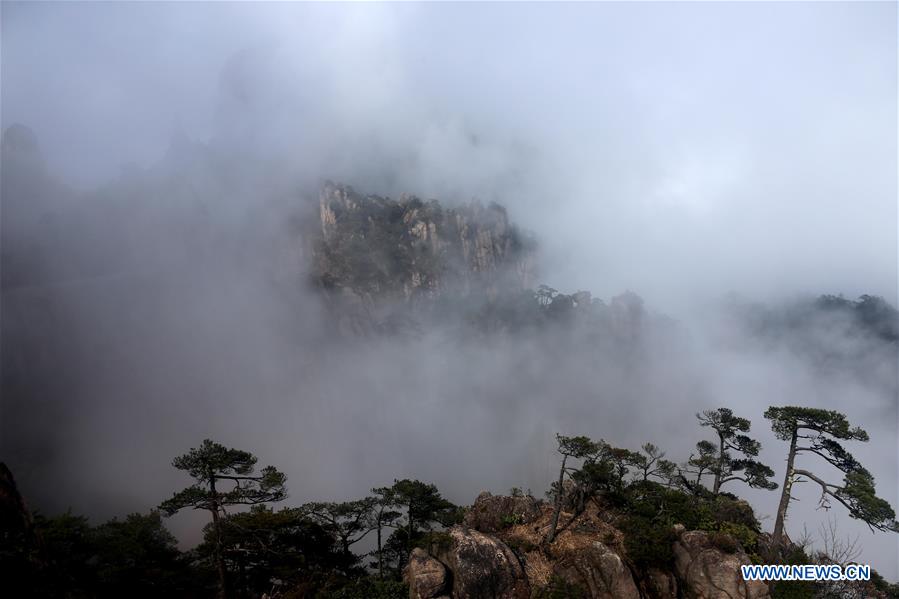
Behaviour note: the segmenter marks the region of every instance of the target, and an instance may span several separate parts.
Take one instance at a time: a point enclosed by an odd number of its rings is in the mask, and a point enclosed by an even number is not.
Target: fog
[[[251,451],[287,472],[291,506],[312,499],[349,499],[406,475],[434,482],[454,501],[469,504],[480,490],[528,486],[541,495],[552,478],[554,433],[586,434],[632,448],[650,440],[682,462],[702,435],[692,413],[724,404],[750,419],[780,482],[785,451],[760,415],[768,405],[797,404],[839,409],[870,432],[871,443],[851,449],[876,477],[880,494],[897,506],[897,396],[895,344],[868,354],[857,370],[821,370],[795,345],[751,339],[723,302],[728,296],[778,305],[824,293],[897,297],[896,6],[884,3],[702,3],[430,5],[167,4],[2,3],[2,129],[21,122],[33,131],[41,157],[3,160],[3,240],[29,259],[0,267],[28,284],[4,284],[2,299],[2,450],[31,505],[51,513],[69,508],[97,519],[150,508],[187,483],[168,463],[206,437]],[[505,204],[511,219],[538,238],[539,280],[567,293],[586,288],[605,300],[631,289],[646,301],[639,343],[588,343],[565,335],[467,342],[435,329],[415,338],[334,339],[322,297],[304,284],[309,256],[290,224],[305,215],[325,178],[352,184],[361,191],[396,196],[405,191],[453,205],[473,198]],[[894,581],[899,575],[896,537],[871,533],[836,507],[831,511],[847,534],[861,534],[865,558]],[[822,520],[815,489],[805,484],[787,527],[794,537]],[[834,325],[816,343],[854,356],[858,340]],[[169,522],[186,546],[198,540],[198,519],[180,515]],[[778,494],[736,489],[763,515],[773,514]]]

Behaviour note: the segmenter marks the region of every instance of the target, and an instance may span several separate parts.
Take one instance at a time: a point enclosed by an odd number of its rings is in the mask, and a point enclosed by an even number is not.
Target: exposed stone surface
[[[767,585],[759,581],[743,581],[740,565],[751,563],[743,552],[727,553],[713,546],[707,533],[700,531],[685,531],[682,526],[676,526],[678,538],[674,545],[675,563],[675,574],[683,582],[687,597],[694,599],[762,599],[770,596]]]
[[[508,496],[494,495],[485,491],[480,494],[465,516],[464,524],[481,532],[496,532],[515,524],[526,524],[538,519],[542,513],[537,499],[531,496]]]
[[[450,528],[450,546],[431,558],[419,549],[413,553],[407,573],[411,598],[433,599],[442,593],[455,599],[522,598],[552,585],[567,584],[566,591],[595,599],[767,599],[771,596],[764,582],[743,582],[739,566],[750,561],[740,549],[730,554],[715,546],[706,532],[685,530],[682,526],[675,527],[676,540],[672,548],[676,562],[672,568],[651,568],[642,572],[628,560],[624,534],[615,527],[616,515],[591,502],[581,514],[565,511],[561,514],[559,531],[553,543],[546,545],[545,538],[552,515],[552,507],[531,497],[495,496],[484,491],[477,499],[465,519],[465,525]]]
[[[619,554],[609,548],[600,541],[594,541],[588,546],[579,548],[573,551],[564,551],[555,568],[555,573],[562,578],[589,593],[589,597],[599,599],[640,599],[640,593],[630,571]]]
[[[528,582],[523,567],[515,553],[499,539],[468,528],[457,526],[450,530],[452,546],[440,556],[451,572],[453,585],[452,594],[453,599],[527,599],[530,595]]]
[[[654,599],[674,599],[678,597],[678,588],[677,579],[672,573],[654,568],[647,570],[644,580],[643,586],[645,595]]]
[[[460,292],[483,290],[489,294],[499,288],[522,289],[532,285],[534,268],[531,239],[510,223],[504,208],[496,204],[485,206],[477,201],[453,208],[445,208],[433,200],[425,202],[415,196],[403,195],[398,200],[356,193],[351,186],[327,183],[319,195],[320,241],[316,246],[317,276],[325,287],[346,288],[361,296],[372,299],[384,296],[402,296],[408,299],[421,294],[430,295],[451,287]]]
[[[447,596],[448,587],[447,572],[445,566],[438,560],[429,556],[423,549],[417,548],[411,553],[404,580],[409,584],[410,599],[436,599]]]

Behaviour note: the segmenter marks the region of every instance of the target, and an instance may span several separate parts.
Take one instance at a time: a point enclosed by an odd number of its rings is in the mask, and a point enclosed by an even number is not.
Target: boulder
[[[646,572],[644,580],[644,595],[652,599],[675,599],[679,598],[677,581],[674,575],[669,572],[655,568],[651,568]]]
[[[494,495],[485,491],[480,494],[466,515],[464,521],[465,525],[478,531],[490,533],[499,531],[516,524],[526,524],[537,520],[542,514],[538,500],[531,496],[508,496]]]
[[[405,576],[406,581],[409,586],[409,599],[439,599],[443,597],[448,597],[448,578],[446,569],[442,563],[428,555],[423,549],[417,548],[411,553],[409,563],[406,569]]]
[[[600,541],[594,541],[588,546],[581,546],[561,554],[555,567],[555,574],[570,583],[583,589],[591,599],[640,599],[641,596],[630,570],[619,555]]]
[[[675,574],[683,584],[685,595],[688,599],[768,599],[770,595],[766,583],[759,581],[744,581],[741,572],[741,565],[751,563],[747,555],[739,549],[730,554],[714,546],[707,532],[700,531],[685,531],[683,526],[675,526],[677,537],[673,547],[675,558]]]
[[[442,561],[450,571],[452,579],[452,598],[457,599],[526,599],[530,597],[529,587],[524,569],[514,552],[501,541],[493,537],[466,527],[454,526],[450,531],[452,546],[440,556]]]

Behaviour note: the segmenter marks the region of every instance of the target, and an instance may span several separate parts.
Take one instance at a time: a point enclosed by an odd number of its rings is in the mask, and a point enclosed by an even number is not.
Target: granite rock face
[[[325,288],[343,288],[370,299],[386,296],[408,300],[417,296],[432,296],[449,289],[462,293],[495,292],[500,288],[525,289],[533,284],[533,240],[510,223],[505,209],[497,204],[483,205],[477,201],[453,208],[444,208],[436,200],[424,201],[412,195],[403,195],[397,200],[358,193],[350,186],[328,183],[320,191],[319,202],[320,235],[314,250],[316,261],[315,275]]]
[[[491,533],[499,531],[512,524],[524,524],[534,521],[542,515],[538,500],[531,496],[510,496],[494,495],[485,491],[480,494],[465,516],[464,525],[481,532]]]
[[[416,547],[411,554],[405,574],[405,578],[410,590],[410,599],[438,599],[442,597],[447,597],[448,577],[446,568],[440,561],[431,557],[422,549]]]
[[[523,567],[518,557],[510,548],[497,538],[465,527],[453,527],[450,532],[452,542],[450,549],[443,552],[440,557],[452,575],[452,598],[457,599],[528,599],[530,595],[528,581]]]
[[[641,569],[628,558],[625,534],[615,526],[616,516],[591,502],[580,514],[562,510],[562,525],[552,544],[545,542],[553,507],[530,496],[496,496],[485,492],[480,494],[461,525],[449,529],[447,544],[430,556],[419,548],[412,553],[406,573],[411,599],[435,599],[442,596],[460,599],[479,599],[483,598],[522,599],[547,591],[598,599],[766,599],[771,596],[765,583],[742,581],[740,566],[751,562],[737,544],[732,552],[715,545],[707,532],[687,531],[680,525],[673,527],[674,563],[668,568],[653,567]]]
[[[711,543],[708,533],[701,531],[687,531],[680,525],[674,528],[679,538],[674,542],[675,566],[675,575],[683,581],[687,596],[693,599],[731,599],[735,598],[762,599],[770,596],[767,585],[760,581],[743,581],[740,566],[751,563],[748,557],[741,551],[727,553],[717,548]]]

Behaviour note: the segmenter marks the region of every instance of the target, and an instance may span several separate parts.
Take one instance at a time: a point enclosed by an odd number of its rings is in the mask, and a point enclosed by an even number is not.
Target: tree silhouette
[[[287,477],[270,465],[254,475],[257,458],[248,452],[229,448],[207,439],[197,448],[193,448],[186,454],[175,458],[172,463],[175,468],[186,471],[196,482],[160,504],[159,509],[170,516],[185,508],[208,510],[211,514],[214,539],[214,557],[218,577],[220,597],[227,597],[227,586],[224,557],[222,551],[222,541],[221,518],[226,515],[225,507],[233,505],[252,505],[283,500],[286,496],[285,482]],[[221,488],[222,483],[234,485],[226,490]]]
[[[833,499],[848,509],[851,517],[864,521],[873,529],[899,532],[899,524],[895,519],[895,512],[886,501],[876,496],[873,476],[847,452],[837,440],[869,441],[868,433],[858,427],[851,427],[845,415],[837,412],[820,409],[788,406],[784,407],[770,407],[765,413],[765,418],[771,420],[773,429],[777,437],[790,443],[787,458],[787,466],[772,539],[774,547],[782,546],[784,525],[794,483],[803,481],[802,477],[819,485],[821,489],[820,506],[828,510]],[[844,473],[842,485],[830,483],[809,470],[796,468],[795,460],[801,454],[813,454]]]
[[[761,446],[759,442],[741,433],[749,432],[752,423],[747,419],[735,416],[729,408],[719,408],[715,410],[707,410],[696,415],[703,427],[708,427],[714,430],[718,438],[717,455],[709,461],[713,479],[712,492],[717,496],[722,485],[732,481],[741,481],[752,487],[772,490],[777,488],[777,484],[768,479],[775,475],[772,469],[754,459],[758,455]],[[742,454],[743,458],[735,458],[731,452]]]
[[[556,531],[561,510],[564,493],[563,485],[566,475],[571,476],[577,469],[568,466],[568,458],[579,459],[584,459],[599,452],[601,448],[599,444],[595,443],[585,436],[568,437],[557,434],[558,452],[562,457],[558,481],[554,486],[554,509],[550,527],[546,539],[548,543],[552,543],[555,538]]]

